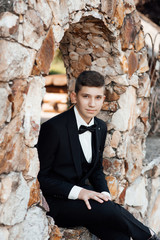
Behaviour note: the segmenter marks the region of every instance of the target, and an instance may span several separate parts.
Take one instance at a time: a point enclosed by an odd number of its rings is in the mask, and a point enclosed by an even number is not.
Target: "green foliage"
[[[51,64],[49,74],[66,74],[66,71],[63,60],[62,55],[59,49],[57,49],[55,53],[55,56]]]

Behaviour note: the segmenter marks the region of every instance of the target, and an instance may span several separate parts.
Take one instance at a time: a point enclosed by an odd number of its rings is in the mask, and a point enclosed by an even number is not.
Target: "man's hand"
[[[86,205],[89,210],[91,209],[91,206],[89,202],[89,199],[92,199],[100,203],[104,203],[102,202],[110,200],[110,197],[105,195],[106,194],[96,192],[94,191],[83,189],[82,189],[79,194],[78,196],[78,200],[79,199],[84,201]]]

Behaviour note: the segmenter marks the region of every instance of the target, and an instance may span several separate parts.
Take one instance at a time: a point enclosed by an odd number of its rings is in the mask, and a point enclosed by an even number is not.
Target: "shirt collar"
[[[77,123],[78,128],[78,130],[81,125],[88,126],[90,126],[94,124],[94,119],[93,117],[88,125],[80,115],[76,107],[77,106],[74,106],[74,110]]]

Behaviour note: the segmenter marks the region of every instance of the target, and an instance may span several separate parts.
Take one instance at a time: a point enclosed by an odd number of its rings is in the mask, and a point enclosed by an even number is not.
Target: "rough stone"
[[[80,55],[83,55],[92,53],[93,49],[92,51],[92,48],[85,49],[83,48],[76,48],[76,52]]]
[[[72,15],[71,13],[73,21],[71,22],[75,23],[79,22],[82,16],[82,12],[78,11],[80,12],[75,13],[75,11]]]
[[[100,0],[90,0],[90,2],[88,4],[93,7],[98,8],[101,2]]]
[[[116,76],[114,76],[111,78],[113,82],[114,82],[120,85],[128,86],[129,85],[128,82],[127,76],[125,73],[124,75]]]
[[[126,86],[117,85],[116,84],[113,88],[116,93],[116,94],[120,95],[126,92],[127,88]]]
[[[11,109],[12,105],[9,100],[8,97],[10,93],[10,89],[8,85],[9,84],[0,84],[0,110],[1,108],[0,115],[0,124],[2,127],[5,122],[9,122],[11,118]]]
[[[138,53],[143,47],[144,47],[145,43],[144,35],[142,31],[140,31],[137,35],[135,39],[135,48]]]
[[[139,11],[133,11],[131,14],[132,17],[135,23],[136,31],[138,34],[142,28],[140,16],[138,12]]]
[[[116,126],[111,123],[108,123],[107,128],[108,126],[108,131],[113,130],[115,127]]]
[[[25,179],[28,180],[32,179],[37,177],[39,171],[40,165],[38,157],[37,149],[35,148],[27,148],[25,153],[25,157],[27,161],[28,165],[24,171],[23,171]]]
[[[141,101],[138,106],[140,110],[140,115],[141,119],[148,118],[149,108],[149,104],[148,100],[144,98],[145,99],[141,98]]]
[[[12,192],[9,197],[7,201],[3,204],[0,205],[0,223],[6,225],[10,225],[12,226],[23,221],[25,217],[27,211],[27,207],[29,198],[29,189],[21,173],[11,173],[7,176],[10,177],[12,180]],[[1,179],[5,178],[5,175],[3,175],[2,174]]]
[[[104,150],[104,157],[107,158],[111,158],[116,156],[115,152],[111,146],[106,146]]]
[[[107,60],[104,58],[99,58],[95,61],[91,63],[94,65],[94,64],[97,65],[98,67],[102,67],[102,68],[106,66],[107,66]]]
[[[19,20],[18,16],[15,15],[9,12],[4,12],[6,13],[1,13],[0,16],[0,36],[2,37],[6,37],[17,38],[18,32],[18,28]]]
[[[78,61],[79,55],[75,52],[70,52],[69,56],[71,60],[76,61]]]
[[[128,73],[129,77],[131,77],[137,69],[138,67],[138,60],[136,54],[132,51],[129,56],[128,59]]]
[[[12,227],[9,232],[10,233],[9,238],[9,240],[22,240],[26,239],[43,240],[48,240],[49,237],[48,232],[48,220],[47,220],[45,212],[40,208],[36,206],[29,208],[26,215],[24,221]]]
[[[111,161],[109,159],[105,158],[103,160],[103,167],[105,172],[109,171],[108,170],[112,165]]]
[[[139,89],[137,91],[138,97],[149,97],[150,95],[150,79],[148,75],[148,74],[145,73],[145,74],[140,77],[139,78]]]
[[[121,68],[122,68],[124,74],[127,74],[128,72],[128,62],[126,56],[123,54],[121,54],[120,59]]]
[[[40,46],[41,47],[43,40],[45,36],[45,32],[44,30],[43,23],[39,15],[35,10],[31,9],[32,10],[28,10],[24,16],[24,20],[23,21],[22,26],[19,26],[19,32],[18,41],[23,44],[23,45],[28,46],[36,50],[39,50]]]
[[[87,11],[82,15],[85,17],[91,16],[97,19],[103,20],[102,19],[102,15],[103,14],[99,13],[98,9],[93,9],[95,10],[89,11],[91,12]]]
[[[0,160],[0,173],[8,173],[12,171],[24,171],[27,166],[27,160],[25,157],[26,147],[23,141],[24,139],[22,125],[22,120],[19,115],[18,117],[13,118],[13,120],[0,131],[0,145],[1,149]]]
[[[122,36],[122,49],[124,50],[128,48],[129,48],[130,43],[133,43],[135,39],[137,33],[135,25],[135,22],[133,16],[130,14],[128,14],[124,19],[124,20],[121,32]]]
[[[128,186],[128,182],[124,179],[119,183],[118,194],[119,192],[118,200],[119,204],[123,204],[124,205],[126,193],[126,190]]]
[[[121,0],[117,2],[119,3],[118,4],[115,11],[115,15],[114,18],[115,16],[115,21],[116,23],[118,28],[122,28],[120,27],[122,26],[125,15],[124,7],[123,2],[122,0]]]
[[[101,8],[102,12],[105,12],[108,18],[111,19],[112,19],[115,14],[116,8],[117,0],[109,1],[101,0]]]
[[[23,80],[17,79],[19,80],[14,80],[10,86],[11,90],[11,92],[9,96],[8,95],[9,100],[12,104],[12,118],[13,118],[21,112],[23,108],[23,104],[25,99],[25,97],[28,91],[28,85],[27,80]]]
[[[62,39],[64,35],[64,31],[65,32],[63,28],[64,27],[62,27],[58,25],[53,25],[52,28],[55,41],[56,42],[60,42]]]
[[[35,57],[35,51],[31,49],[27,49],[23,47],[19,44],[14,42],[9,42],[4,40],[0,40],[0,53],[1,51],[0,60],[0,79],[4,81],[8,81],[12,79],[19,78],[26,78],[29,76],[30,76],[32,70],[33,64]]]
[[[136,88],[139,88],[138,80],[138,76],[134,74],[133,74],[128,81],[129,85],[130,85]]]
[[[79,60],[80,64],[85,64],[83,65],[91,66],[91,62],[92,64],[91,60],[91,56],[89,55],[85,55],[79,58],[81,59]]]
[[[90,240],[92,239],[92,235],[86,228],[80,227],[76,227],[78,228],[71,228],[73,229],[69,228],[69,229],[64,228],[60,228],[60,231],[62,235],[62,239],[69,240],[67,239],[76,240],[82,240],[80,239]]]
[[[38,205],[44,210],[44,211],[49,212],[50,208],[49,210],[49,206],[46,200],[43,195],[41,189],[40,191],[40,201]]]
[[[116,199],[116,198],[118,194],[118,182],[116,178],[112,176],[107,176],[109,177],[106,177],[108,187],[112,197],[112,200]]]
[[[158,233],[160,228],[160,216],[159,218],[160,214],[160,203],[159,205],[160,199],[160,192],[158,192],[154,205],[152,209],[151,215],[149,219],[149,224],[154,230],[154,231]]]
[[[110,53],[111,53],[112,49],[111,45],[109,41],[105,41],[103,45],[105,52]]]
[[[112,101],[114,102],[104,102],[101,110],[106,111],[116,112],[118,108],[118,105],[116,101]]]
[[[143,177],[139,177],[133,182],[131,186],[128,187],[126,191],[125,204],[129,205],[130,206],[139,207],[140,209],[141,214],[144,216],[147,210],[148,203],[146,190],[145,187],[145,179]]]
[[[148,61],[147,57],[147,53],[145,49],[144,52],[143,50],[140,54],[139,52],[139,64],[138,73],[144,73],[148,71],[149,69]]]
[[[113,135],[112,136],[111,142],[110,143],[112,148],[117,148],[119,143],[121,139],[121,133],[118,131],[114,131]]]
[[[118,111],[114,113],[112,119],[112,124],[116,126],[115,129],[121,131],[125,131],[133,128],[134,125],[137,117],[136,110],[136,93],[134,88],[130,86],[126,91],[124,94],[120,95],[120,100],[119,98],[118,102],[120,106],[120,109],[116,110]]]
[[[124,6],[126,15],[127,14],[129,14],[134,11],[136,7],[135,6],[135,1],[133,0],[124,0]]]
[[[105,141],[105,146],[109,146],[110,145],[111,137],[112,137],[111,134],[108,133]]]
[[[129,142],[129,134],[128,133],[124,133],[121,138],[121,140],[119,146],[117,150],[117,156],[121,159],[122,158],[126,159],[127,149]]]
[[[149,226],[152,227],[157,233],[159,230],[159,206],[158,204],[160,192],[160,177],[156,178],[152,179],[153,180],[148,182],[151,184],[150,193],[149,191],[150,195],[150,201],[148,211],[149,209]]]
[[[35,78],[30,78],[28,93],[26,97],[25,106],[25,110],[24,125],[25,140],[25,144],[30,147],[34,147],[37,142],[38,135],[40,126],[40,120],[41,104],[42,98],[44,94],[44,79],[40,77],[33,77]],[[33,101],[34,103],[34,108],[33,105]]]
[[[14,1],[13,8],[13,9],[16,14],[25,14],[25,13],[27,9],[28,8],[26,3],[22,0],[18,0],[20,1]]]
[[[160,159],[159,157],[157,158],[152,160],[147,166],[143,168],[142,173],[143,174],[147,176],[149,178],[156,178],[160,176],[160,169],[159,167],[160,163]]]
[[[145,131],[144,127],[145,128],[143,123],[140,118],[137,118],[136,122],[136,126],[134,128],[131,133],[132,134],[134,130],[134,135],[136,142],[139,138],[140,142],[141,140],[142,142],[145,137],[145,133],[144,129]],[[134,141],[132,138],[133,142],[134,142]]]
[[[137,142],[132,143],[128,144],[127,149],[126,160],[127,158],[127,169],[126,176],[129,182],[133,182],[141,173],[142,169],[142,161],[144,158],[144,153],[142,151],[142,147],[140,138],[139,140],[138,138]],[[130,149],[130,151],[127,150]]]
[[[38,0],[36,3],[35,10],[38,11],[39,14],[44,24],[46,30],[47,29],[48,29],[51,23],[52,17],[52,12],[49,6],[47,1],[42,0]]]
[[[82,71],[86,70],[87,66],[90,66],[91,64],[91,57],[88,55],[84,55],[79,57],[79,61],[78,62],[74,61],[71,62],[71,66],[74,70],[73,76],[75,77],[79,77],[78,76]]]
[[[113,89],[109,87],[108,90],[106,87],[105,91],[106,101],[110,102],[114,101],[117,101],[120,97],[117,93],[113,91]]]
[[[122,181],[123,178],[124,180],[125,174],[124,162],[125,161],[121,160],[115,158],[109,159],[105,158],[103,164],[104,169],[104,173],[108,176],[114,176],[117,180]]]
[[[88,39],[91,40],[92,44],[97,45],[99,45],[103,47],[104,41],[105,40],[101,37],[95,36],[90,35],[92,36],[88,36]],[[105,59],[104,60],[105,62]],[[99,60],[98,59],[98,61],[99,61]]]
[[[104,51],[102,47],[98,46],[97,46],[93,48],[93,54],[98,57],[99,57],[103,56],[104,58]]]
[[[0,239],[4,240],[8,240],[9,234],[9,233],[6,227],[0,227]]]
[[[62,1],[60,2],[56,0],[52,0],[54,1],[48,1],[48,3],[52,11],[53,15],[53,20],[56,25],[58,25],[63,26],[69,22],[69,16],[68,1]]]
[[[30,199],[29,197],[28,207],[30,207],[34,204],[38,204],[36,203],[40,202],[40,186],[38,180],[34,180],[30,188]]]
[[[49,223],[49,230],[50,240],[61,240],[62,238],[62,232],[61,234],[60,230],[57,225],[52,225],[54,224],[50,225]]]
[[[108,65],[109,63],[112,67],[112,64],[113,64],[114,68],[116,72],[116,75],[123,75],[125,72],[123,68],[121,67],[124,67],[121,61],[121,58],[119,57],[115,57],[113,58],[111,55],[108,61]],[[111,59],[111,62],[114,62],[112,63],[111,64],[110,62]],[[114,59],[112,61],[111,58],[112,58]]]
[[[11,193],[12,189],[11,190],[12,186],[12,180],[9,176],[5,176],[7,177],[1,179],[0,186],[0,201],[2,204],[6,202],[8,199]]]
[[[36,56],[36,61],[37,65],[36,68],[38,68],[41,73],[49,74],[47,73],[49,73],[50,65],[53,59],[54,53],[54,40],[53,31],[51,27],[45,39],[39,52],[38,53],[37,58]]]
[[[77,11],[81,11],[80,10],[85,8],[85,2],[77,0],[69,0],[68,3],[69,14],[70,13]]]

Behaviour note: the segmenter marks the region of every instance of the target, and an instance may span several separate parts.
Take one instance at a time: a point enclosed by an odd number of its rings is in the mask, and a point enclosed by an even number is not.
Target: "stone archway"
[[[54,0],[50,1],[40,0],[38,1],[13,1],[13,5],[8,12],[1,13],[0,20],[1,37],[0,42],[1,55],[0,78],[1,105],[0,121],[1,125],[0,134],[0,145],[1,149],[0,160],[1,178],[0,193],[0,225],[0,233],[6,240],[23,239],[35,236],[35,239],[48,239],[48,220],[45,214],[47,206],[39,190],[39,185],[36,178],[39,170],[39,162],[35,146],[40,128],[40,113],[42,96],[44,91],[44,83],[43,74],[48,74],[50,64],[54,54],[54,50],[60,45],[67,70],[69,91],[73,89],[75,80],[80,71],[87,69],[93,69],[99,71],[106,77],[106,100],[99,117],[106,121],[108,126],[108,133],[104,155],[104,170],[114,199],[123,204],[139,218],[152,219],[159,209],[155,210],[160,193],[155,190],[156,185],[160,174],[158,170],[159,162],[143,167],[145,140],[148,129],[148,115],[149,79],[147,73],[148,67],[143,35],[140,22],[132,0],[116,1],[93,0],[88,3],[84,1],[66,0],[58,2]],[[159,223],[155,222],[154,226],[158,232]],[[148,188],[150,181],[152,185],[152,189]],[[151,198],[146,195],[153,193]]]

